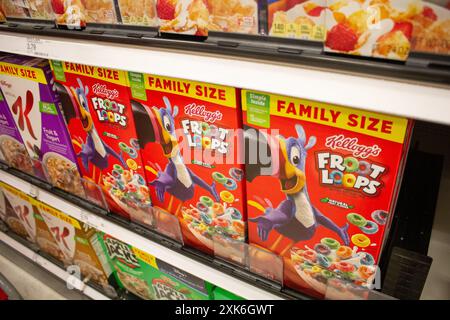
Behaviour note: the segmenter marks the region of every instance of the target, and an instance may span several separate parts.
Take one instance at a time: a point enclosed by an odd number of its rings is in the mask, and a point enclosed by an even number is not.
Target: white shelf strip
[[[131,231],[87,211],[45,190],[37,188],[33,185],[0,169],[0,180],[30,195],[33,195],[36,199],[48,204],[101,231],[111,235],[124,242],[134,246],[158,258],[209,282],[249,300],[278,300],[282,298],[267,291],[254,286],[188,257],[164,246],[147,239]]]
[[[35,263],[53,274],[64,281],[64,282],[69,283],[75,288],[87,296],[95,300],[109,300],[109,298],[104,295],[91,287],[86,285],[78,279],[72,276],[63,269],[46,259],[41,256],[32,250],[28,248],[19,242],[10,237],[6,234],[0,231],[0,240],[6,244],[14,249],[21,254],[30,259]]]
[[[450,125],[450,87],[439,87],[377,78],[345,74],[336,72],[310,69],[296,65],[262,61],[185,51],[166,50],[153,47],[148,47],[55,37],[33,36],[0,32],[0,51],[53,59],[98,66],[206,82],[268,92],[334,104]],[[187,49],[190,43],[186,43]]]

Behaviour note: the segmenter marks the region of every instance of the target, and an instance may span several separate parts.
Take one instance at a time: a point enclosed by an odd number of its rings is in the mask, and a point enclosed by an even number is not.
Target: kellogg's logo
[[[329,148],[334,150],[339,149],[352,152],[354,157],[359,157],[364,159],[373,156],[379,156],[382,151],[382,149],[376,145],[371,146],[367,146],[360,144],[358,138],[349,138],[342,135],[336,135],[328,137],[326,140],[325,146]]]
[[[190,104],[185,106],[184,109],[185,114],[189,115],[189,116],[202,118],[205,122],[213,123],[217,121],[218,120],[222,120],[223,116],[223,114],[219,111],[208,111],[204,105],[197,105],[196,103],[192,103]]]
[[[105,84],[101,84],[97,83],[93,85],[92,88],[93,91],[96,95],[105,97],[109,99],[114,99],[118,97],[119,95],[119,93],[117,89],[108,89],[106,85]]]

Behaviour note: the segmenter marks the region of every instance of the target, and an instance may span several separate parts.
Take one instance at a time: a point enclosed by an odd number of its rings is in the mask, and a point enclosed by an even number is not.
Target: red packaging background
[[[311,204],[323,214],[335,222],[339,228],[348,223],[346,215],[355,212],[372,221],[371,214],[374,210],[383,210],[391,212],[392,208],[393,193],[396,182],[400,161],[402,157],[403,144],[365,135],[350,131],[304,121],[295,120],[271,115],[270,121],[272,129],[278,129],[280,134],[286,138],[291,137],[298,138],[295,128],[295,124],[302,124],[306,134],[306,142],[312,136],[317,137],[317,143],[307,153],[305,168],[306,184]],[[366,196],[358,191],[346,191],[343,186],[338,187],[324,186],[320,184],[316,152],[326,152],[342,155],[344,158],[348,156],[355,157],[348,151],[339,149],[333,150],[325,146],[325,138],[341,133],[346,137],[355,137],[359,140],[358,144],[369,146],[377,145],[383,150],[378,157],[369,156],[366,160],[370,163],[378,163],[387,169],[380,179],[384,184],[375,196]],[[286,195],[282,192],[278,179],[271,176],[258,176],[251,183],[247,182],[246,190],[248,200],[257,201],[254,196],[269,199],[276,208],[282,201],[286,199]],[[303,281],[295,270],[290,260],[290,250],[284,255],[284,279],[285,285],[315,296],[320,296]],[[258,236],[256,223],[249,222],[248,226],[249,234],[249,243],[269,249],[279,236],[278,232],[272,229],[266,242],[262,242]],[[323,226],[319,226],[315,234],[310,240],[298,242],[295,246],[302,248],[306,245],[312,249],[323,237],[331,237],[342,243],[342,239],[335,233]],[[384,232],[384,226],[380,226],[377,234],[367,235],[371,241],[371,246],[357,250],[372,254],[377,262],[382,244]],[[352,205],[354,209],[346,209],[320,202],[321,199],[326,197]],[[262,215],[261,211],[251,206],[247,207],[249,219]],[[290,243],[290,239],[284,238],[275,251],[278,255]],[[358,227],[349,223],[348,233],[350,237],[354,234],[362,233]],[[246,123],[246,115],[244,111],[244,123]],[[268,184],[274,188],[267,189]],[[350,240],[350,247],[354,245]],[[252,124],[248,125],[258,128]]]
[[[241,128],[239,102],[239,94],[237,97],[236,108],[227,107],[197,99],[176,94],[151,90],[147,90],[147,101],[142,103],[151,107],[155,106],[159,108],[164,107],[163,97],[168,97],[171,103],[172,107],[179,106],[179,112],[175,119],[175,125],[176,129],[182,128],[181,123],[182,119],[188,119],[201,122],[203,118],[189,116],[184,113],[184,106],[194,103],[198,105],[204,105],[208,111],[214,111],[219,110],[223,115],[222,120],[216,120],[213,124],[220,128],[232,129]],[[183,203],[179,200],[174,198],[171,208],[168,210],[171,195],[166,192],[163,204],[157,199],[155,189],[150,185],[150,194],[154,207],[159,207],[169,211],[173,214],[178,214],[184,241],[188,245],[213,255],[213,251],[200,242],[191,232],[184,222],[181,213],[177,208],[183,206],[188,207],[192,205],[195,207],[201,196],[207,196],[213,198],[211,194],[207,191],[198,186],[195,189],[194,197],[190,200]],[[229,164],[219,164],[214,168],[210,169],[196,164],[186,163],[186,166],[209,185],[213,183],[212,173],[218,171],[229,177],[229,170],[234,167],[239,168],[243,170],[243,165]],[[158,143],[149,143],[141,152],[145,166],[151,165],[151,163],[158,163],[163,172],[168,162],[167,158],[163,155],[162,149]],[[245,192],[245,184],[237,182],[237,189],[231,192],[239,202],[234,202],[233,206],[241,212],[244,220],[246,223]],[[147,181],[149,183],[156,179],[155,174],[145,169]],[[227,189],[222,185],[216,182],[217,193]],[[236,145],[233,145],[235,158],[237,160],[238,149]],[[178,137],[178,141],[187,141]],[[191,149],[193,155],[195,149]]]

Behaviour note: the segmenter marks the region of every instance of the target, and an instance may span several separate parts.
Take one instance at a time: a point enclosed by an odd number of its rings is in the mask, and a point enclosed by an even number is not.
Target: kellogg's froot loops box
[[[409,140],[411,123],[406,119],[317,102],[244,90],[242,94],[246,143],[246,157],[247,201],[249,221],[249,242],[277,253],[284,258],[284,282],[287,286],[319,296],[325,295],[330,280],[335,279],[358,285],[368,285],[373,280],[385,233],[393,212],[401,166]]]
[[[130,73],[131,88],[135,99],[132,103],[136,126],[139,136],[145,168],[155,212],[163,211],[179,217],[185,243],[211,253],[213,249],[213,235],[217,233],[241,241],[245,241],[246,219],[244,198],[243,167],[237,163],[238,147],[235,130],[241,128],[238,91],[234,88],[172,78]]]
[[[47,60],[14,55],[3,58],[0,62],[0,85],[4,98],[8,105],[16,126],[19,130],[21,136],[29,155],[34,162],[36,175],[44,178],[55,186],[81,197],[85,196],[78,168],[75,154],[71,145],[64,118],[60,108],[60,102],[54,90],[54,82],[51,70]]]
[[[132,220],[150,226],[152,222],[150,211],[151,202],[149,196],[149,191],[145,181],[145,175],[136,134],[135,126],[129,99],[127,74],[123,71],[101,68],[66,62],[52,61],[55,78],[59,83],[57,87],[63,102],[63,107],[69,130],[82,173],[84,178],[101,187],[105,194],[108,206],[112,211]]]

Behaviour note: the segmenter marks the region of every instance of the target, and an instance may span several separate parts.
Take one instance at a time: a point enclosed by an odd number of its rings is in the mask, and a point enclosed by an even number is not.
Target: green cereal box
[[[137,248],[122,242],[109,235],[102,233],[98,233],[98,237],[109,260],[119,287],[140,298],[148,300],[208,300],[212,299],[212,285],[198,278],[171,265],[159,260],[153,256]]]

